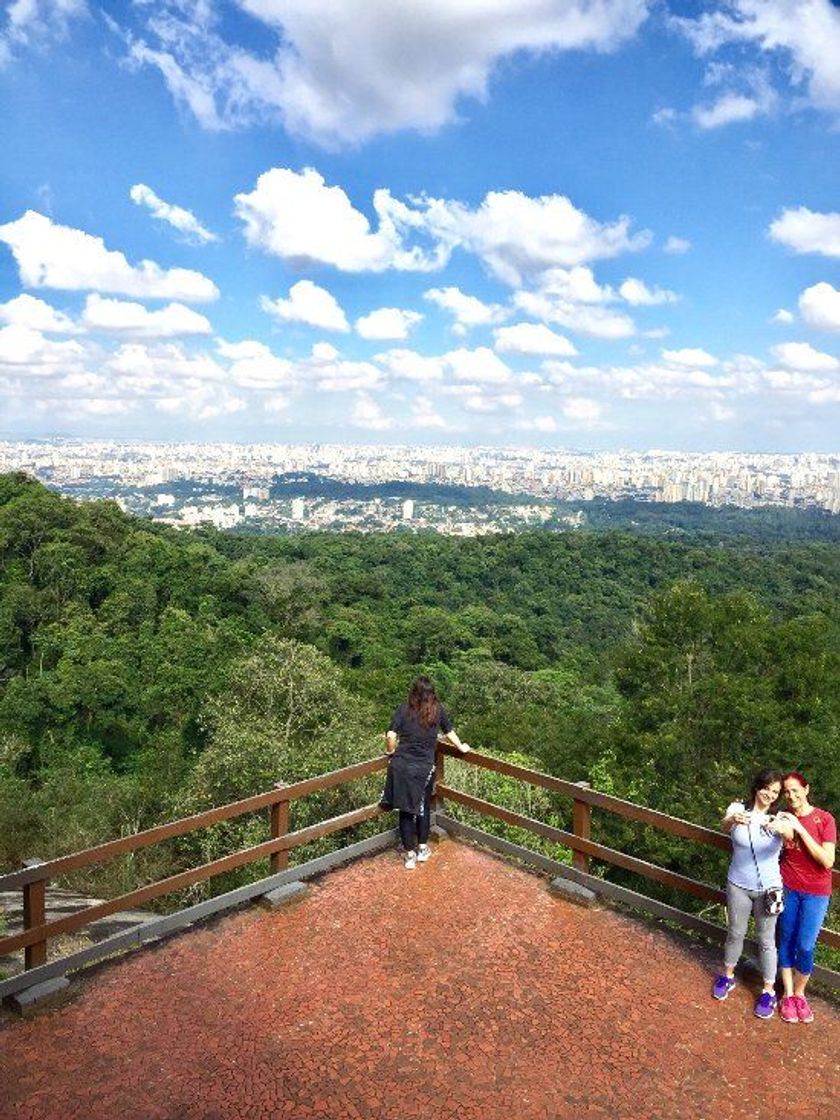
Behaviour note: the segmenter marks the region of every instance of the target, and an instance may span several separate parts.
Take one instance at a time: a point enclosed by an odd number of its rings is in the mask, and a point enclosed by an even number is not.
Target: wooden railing
[[[570,849],[573,854],[573,866],[585,873],[589,870],[590,859],[594,858],[667,886],[679,889],[708,901],[725,902],[725,890],[590,840],[592,808],[598,808],[620,817],[642,823],[666,833],[730,852],[730,838],[723,833],[589,788],[587,783],[573,783],[493,757],[473,751],[463,754],[455,748],[439,742],[436,769],[436,808],[440,812],[444,801],[448,800],[528,831]],[[511,777],[523,782],[572,799],[572,832],[558,828],[465,793],[446,784],[444,758],[448,756],[476,767]],[[818,940],[834,948],[840,948],[840,933],[823,928]],[[833,887],[840,885],[840,873],[832,871]]]
[[[272,874],[287,868],[289,851],[325,836],[375,818],[383,812],[375,803],[294,832],[289,832],[290,803],[308,795],[321,792],[385,769],[388,763],[387,757],[381,756],[324,775],[287,785],[53,860],[29,865],[19,871],[0,876],[0,890],[22,888],[24,925],[22,932],[0,939],[0,956],[24,947],[26,970],[46,963],[48,939],[77,930],[94,921],[268,857]],[[89,907],[77,913],[46,922],[46,884],[66,873],[126,854],[246,814],[269,809],[270,839],[261,843]]]
[[[294,832],[289,832],[290,802],[386,769],[388,756],[380,756],[342,769],[275,789],[91,848],[0,876],[0,890],[23,889],[24,929],[0,940],[0,956],[24,947],[26,970],[46,963],[48,939],[80,929],[89,923],[268,857],[272,875],[288,867],[288,851],[381,815],[378,804],[368,805]],[[575,869],[587,873],[592,857],[708,901],[725,902],[725,894],[720,888],[591,840],[591,816],[593,807],[652,827],[666,833],[728,851],[731,841],[722,833],[589,788],[586,783],[573,783],[474,751],[465,755],[441,741],[436,756],[436,809],[448,800],[490,816],[571,849]],[[78,913],[46,922],[46,884],[70,872],[107,860],[234,818],[267,809],[269,813],[271,839],[92,906]],[[445,758],[449,756],[572,799],[572,831],[557,828],[455,789],[445,782]],[[819,940],[840,949],[840,933],[823,928]],[[840,875],[833,871],[833,884],[840,885]]]

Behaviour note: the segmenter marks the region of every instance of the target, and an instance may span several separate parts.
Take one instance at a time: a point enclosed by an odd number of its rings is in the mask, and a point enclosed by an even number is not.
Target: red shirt
[[[781,869],[783,884],[788,888],[808,894],[830,896],[832,892],[832,870],[819,865],[804,845],[799,835],[795,833],[791,840],[784,839],[781,861]],[[827,842],[836,843],[836,824],[832,814],[814,807],[807,815],[798,818],[799,822],[819,845]]]

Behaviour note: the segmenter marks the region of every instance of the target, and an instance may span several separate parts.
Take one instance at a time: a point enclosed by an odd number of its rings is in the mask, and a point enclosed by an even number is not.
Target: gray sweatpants
[[[766,984],[775,981],[777,969],[777,954],[775,938],[777,915],[766,915],[763,908],[763,891],[749,891],[727,881],[726,893],[728,925],[724,953],[724,965],[728,968],[734,968],[742,953],[749,917],[752,911],[759,947],[761,972]]]

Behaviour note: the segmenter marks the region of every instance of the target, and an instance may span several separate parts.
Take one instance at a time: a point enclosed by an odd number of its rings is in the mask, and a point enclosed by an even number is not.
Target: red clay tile
[[[399,1120],[434,1116],[441,1120],[555,1120],[633,1116],[635,1120],[790,1118],[834,1112],[840,1016],[830,1004],[814,999],[818,1020],[810,1027],[758,1022],[752,1015],[753,994],[741,984],[723,1005],[709,998],[710,966],[696,951],[625,915],[581,909],[550,896],[542,879],[465,845],[446,842],[429,863],[409,874],[392,853],[359,862],[321,879],[297,907],[272,913],[253,907],[102,969],[83,982],[74,1002],[29,1021],[6,1020],[0,1035],[0,1118],[20,1120],[200,1120]]]

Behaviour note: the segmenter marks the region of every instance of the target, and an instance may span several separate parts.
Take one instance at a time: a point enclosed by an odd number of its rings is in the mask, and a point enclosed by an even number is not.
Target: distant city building
[[[406,521],[410,521],[413,519],[414,515],[415,504],[413,500],[409,499],[403,502],[402,507],[402,518]]]
[[[298,521],[304,520],[305,512],[305,501],[301,498],[296,498],[292,500],[291,507],[291,516],[293,520]]]

